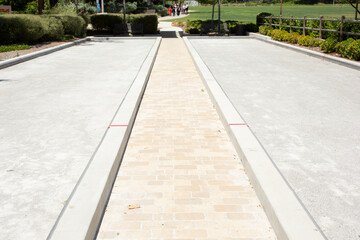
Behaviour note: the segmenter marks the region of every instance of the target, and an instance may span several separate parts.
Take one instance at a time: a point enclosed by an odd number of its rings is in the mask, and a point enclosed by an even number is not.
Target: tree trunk
[[[282,16],[282,8],[283,0],[281,0],[280,9],[280,16]]]
[[[220,27],[221,15],[221,10],[220,12],[221,8],[220,10],[221,0],[218,0],[218,35],[222,34],[221,33]]]
[[[359,13],[358,6],[359,0],[356,0],[356,4],[355,13],[355,20],[358,20],[358,11]]]
[[[214,18],[214,10],[216,2],[215,0],[214,1],[212,7],[212,19],[211,23],[213,27],[214,26],[214,22],[213,24]]]
[[[43,6],[43,0],[38,0],[38,12],[40,16],[42,14]]]

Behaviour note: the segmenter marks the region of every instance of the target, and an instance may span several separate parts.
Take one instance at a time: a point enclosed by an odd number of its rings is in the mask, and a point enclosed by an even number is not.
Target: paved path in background
[[[360,128],[360,72],[352,69],[253,39],[189,39],[234,105],[268,152],[328,238],[334,240],[349,240],[360,239]]]
[[[172,38],[163,40],[145,93],[131,135],[105,214],[97,239],[249,239],[276,239],[240,161],[213,106],[182,39]]]
[[[126,40],[96,42],[92,41],[25,62],[5,69],[0,70],[0,216],[0,238],[13,240],[24,239],[45,239],[89,160],[94,152],[121,102],[156,39],[132,39]]]

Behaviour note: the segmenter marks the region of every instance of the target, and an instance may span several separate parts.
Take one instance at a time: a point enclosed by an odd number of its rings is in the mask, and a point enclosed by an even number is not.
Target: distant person
[[[169,6],[168,11],[169,16],[173,15],[172,14],[172,8],[173,7]]]
[[[172,8],[172,12],[173,16],[175,16],[176,6],[175,4]]]
[[[180,4],[177,8],[177,16],[181,15],[180,14],[181,9]]]
[[[187,4],[186,3],[185,13],[188,14],[189,5]]]

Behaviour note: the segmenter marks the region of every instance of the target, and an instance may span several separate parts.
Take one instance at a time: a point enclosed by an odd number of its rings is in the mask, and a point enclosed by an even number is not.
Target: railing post
[[[342,16],[341,18],[340,33],[340,41],[343,41],[343,25],[345,18],[345,16]]]
[[[293,16],[290,16],[290,25],[289,23],[290,27],[290,34],[292,31],[292,26]]]
[[[303,33],[304,37],[306,34],[306,25],[307,19],[306,21],[307,16],[304,16],[303,25]]]
[[[272,27],[272,21],[273,15],[271,15],[270,18],[270,27]]]
[[[324,17],[322,16],[320,16],[320,21],[319,34],[319,38],[322,39],[322,34],[323,20]]]

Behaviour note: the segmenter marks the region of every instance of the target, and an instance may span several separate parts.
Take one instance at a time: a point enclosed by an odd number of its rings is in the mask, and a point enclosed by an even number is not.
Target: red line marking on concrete
[[[112,127],[128,127],[128,125],[111,125],[107,128],[110,129]]]
[[[228,125],[233,126],[245,126],[249,127],[250,126],[244,123],[233,123]]]

